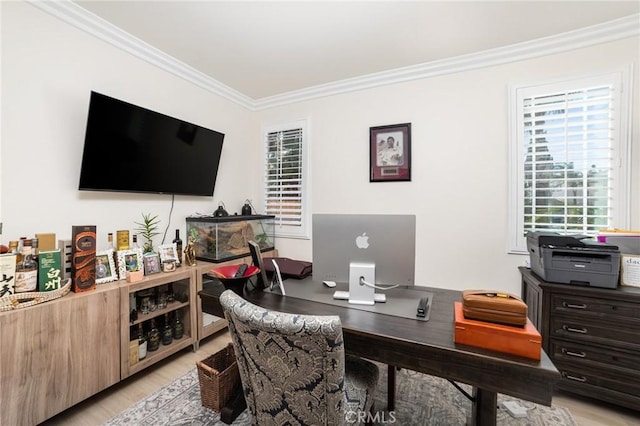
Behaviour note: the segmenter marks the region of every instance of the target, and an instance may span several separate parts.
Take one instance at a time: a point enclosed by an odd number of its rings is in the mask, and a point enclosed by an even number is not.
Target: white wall
[[[557,55],[308,101],[259,112],[250,112],[115,48],[25,3],[2,2],[2,41],[0,173],[0,219],[5,224],[2,241],[45,231],[68,237],[73,224],[97,224],[100,244],[104,245],[107,232],[133,227],[143,211],[159,214],[164,227],[168,222],[170,196],[79,192],[77,186],[89,95],[94,90],[226,133],[225,146],[214,197],[177,197],[168,236],[177,228],[185,229],[185,217],[196,212],[211,213],[222,199],[230,212],[238,211],[246,198],[251,198],[258,208],[262,170],[260,124],[310,117],[312,213],[411,213],[417,215],[416,277],[419,284],[458,289],[484,287],[519,293],[519,276],[516,268],[524,263],[524,256],[507,255],[507,155],[508,129],[507,92],[509,83],[528,82],[634,64],[634,82],[639,82],[639,38],[625,40]],[[407,182],[368,183],[368,146],[369,126],[412,122],[413,181]],[[632,227],[640,228],[638,113],[640,107],[637,85],[634,89],[634,113],[632,168]],[[283,256],[311,260],[311,241],[278,239],[277,246]],[[173,172],[179,180],[189,173],[178,166]]]
[[[472,288],[495,288],[520,294],[518,266],[523,266],[526,256],[507,254],[508,170],[508,84],[551,79],[567,75],[587,73],[633,64],[635,68],[633,80],[638,83],[639,42],[634,38],[557,55],[320,99],[273,109],[259,113],[262,122],[280,121],[291,115],[311,117],[312,209],[313,213],[408,213],[417,215],[416,280],[417,284],[459,289]],[[412,122],[412,182],[368,183],[369,126]],[[634,90],[634,121],[632,169],[632,228],[640,228],[638,172],[640,157],[638,150],[638,86]],[[277,240],[278,249],[290,256],[311,259],[311,241]]]
[[[70,238],[72,225],[95,224],[98,231],[98,248],[106,247],[106,234],[121,229],[133,229],[143,212],[159,214],[161,230],[170,225],[166,243],[172,240],[178,227],[185,233],[185,217],[198,212],[210,214],[222,199],[230,212],[239,211],[246,197],[256,199],[259,193],[254,176],[246,172],[245,162],[255,163],[258,154],[255,149],[256,117],[249,111],[128,54],[26,3],[18,2],[2,2],[2,68],[1,211],[0,221],[4,222],[3,242],[42,232],[55,232],[59,238]],[[87,192],[77,190],[90,90],[96,91],[225,133],[224,147],[214,197],[197,197],[177,196],[170,224],[171,195],[158,195]],[[189,179],[189,170],[176,163],[175,169],[166,171],[179,179]]]

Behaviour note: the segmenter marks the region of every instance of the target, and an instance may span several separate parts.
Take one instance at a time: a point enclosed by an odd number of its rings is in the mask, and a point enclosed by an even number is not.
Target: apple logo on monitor
[[[370,238],[366,235],[366,232],[362,232],[364,233],[356,238],[355,243],[356,241],[356,246],[361,249],[366,249],[369,247],[369,243],[368,239]]]

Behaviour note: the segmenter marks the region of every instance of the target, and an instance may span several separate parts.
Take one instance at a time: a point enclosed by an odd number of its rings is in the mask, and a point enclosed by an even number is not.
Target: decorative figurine
[[[193,236],[189,236],[187,245],[186,246],[184,250],[185,258],[185,263],[186,263],[191,266],[195,266],[196,264],[195,244],[196,240]]]

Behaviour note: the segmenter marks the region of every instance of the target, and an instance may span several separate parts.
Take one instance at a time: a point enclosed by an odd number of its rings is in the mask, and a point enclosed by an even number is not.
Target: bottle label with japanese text
[[[38,289],[42,292],[56,290],[60,288],[62,283],[61,255],[60,250],[51,250],[49,251],[40,251],[39,258],[39,276]]]

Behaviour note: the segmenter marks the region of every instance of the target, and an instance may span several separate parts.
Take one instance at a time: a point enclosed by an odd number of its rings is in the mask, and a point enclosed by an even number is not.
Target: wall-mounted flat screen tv
[[[204,196],[213,196],[224,138],[224,134],[147,109],[92,91],[90,101],[79,183],[79,190],[174,194]]]

